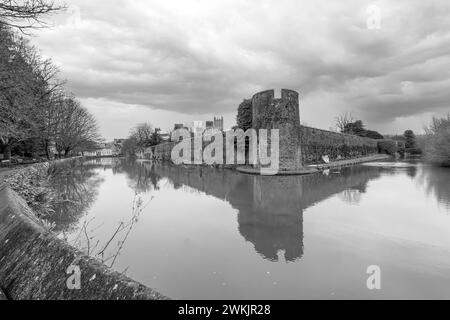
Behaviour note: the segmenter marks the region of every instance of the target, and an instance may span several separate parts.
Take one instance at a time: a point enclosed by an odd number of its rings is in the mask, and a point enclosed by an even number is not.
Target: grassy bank
[[[50,191],[49,184],[49,169],[51,166],[49,162],[44,162],[13,170],[12,173],[7,176],[5,180],[9,187],[21,196],[33,210],[40,219],[45,220],[46,217],[54,212],[52,208],[53,206],[53,195]]]

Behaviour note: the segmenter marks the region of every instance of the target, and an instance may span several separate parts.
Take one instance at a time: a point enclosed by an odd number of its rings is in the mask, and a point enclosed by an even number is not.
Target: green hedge
[[[386,154],[393,155],[399,151],[399,149],[396,141],[387,139],[383,140],[379,140],[378,143],[378,149],[380,153],[384,153]]]

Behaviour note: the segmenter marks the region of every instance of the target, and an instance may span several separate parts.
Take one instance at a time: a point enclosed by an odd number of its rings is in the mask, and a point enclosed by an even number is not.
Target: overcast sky
[[[224,115],[226,128],[234,125],[236,109],[241,101],[262,90],[287,88],[299,91],[301,96],[300,109],[301,121],[311,126],[327,129],[333,126],[335,116],[347,110],[366,123],[368,128],[387,133],[400,133],[409,128],[420,132],[433,115],[442,115],[450,111],[450,0],[423,1],[416,0],[376,1],[222,0],[157,0],[68,0],[69,12],[53,17],[54,28],[37,32],[33,40],[45,56],[51,58],[61,69],[62,77],[68,80],[68,87],[98,119],[105,138],[125,137],[134,123],[149,122],[163,129],[171,129],[176,122],[211,119],[214,115]]]

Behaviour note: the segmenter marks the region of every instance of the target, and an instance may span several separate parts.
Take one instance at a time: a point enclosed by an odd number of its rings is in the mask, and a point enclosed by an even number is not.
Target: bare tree
[[[70,153],[78,150],[83,151],[93,147],[101,140],[98,131],[96,120],[76,99],[66,94],[63,87],[64,82],[58,79],[59,69],[48,59],[43,59],[36,48],[30,45],[28,40],[13,31],[13,27],[19,28],[22,32],[27,29],[46,25],[40,18],[44,15],[64,8],[46,0],[0,0],[0,146],[4,151],[6,160],[10,158],[12,147],[23,145],[22,151],[26,148],[28,154],[36,154],[45,150],[46,158],[50,158],[50,146],[53,142],[59,154],[66,156]]]
[[[146,148],[152,145],[153,137],[154,130],[151,124],[147,123],[142,123],[137,125],[132,130],[130,134],[130,138],[134,138],[134,141],[136,141],[137,150],[143,152]]]
[[[101,141],[96,120],[74,97],[64,97],[59,103],[54,113],[56,126],[56,130],[54,133],[54,138],[57,150],[60,156],[62,155],[67,156],[73,151],[83,151],[91,148]]]
[[[36,48],[29,45],[28,41],[15,35],[8,27],[0,24],[0,112],[2,116],[0,120],[0,140],[6,148],[6,159],[10,158],[10,150],[13,144],[22,143],[30,139],[40,141],[44,146],[47,157],[51,126],[48,122],[48,113],[53,111],[54,97],[64,83],[57,78],[58,70],[49,59],[43,59]]]
[[[335,118],[335,122],[336,126],[340,132],[345,132],[345,129],[348,124],[353,122],[356,120],[350,112],[346,112],[341,114]]]
[[[33,77],[33,70],[27,62],[25,55],[26,45],[23,41],[15,38],[13,33],[6,27],[0,24],[0,124],[0,140],[6,147],[6,159],[9,159],[11,146],[15,142],[20,141],[29,137],[32,126],[32,115],[31,111],[34,104],[34,93],[35,83]]]
[[[22,32],[27,34],[27,29],[47,27],[48,23],[44,20],[43,21],[44,16],[60,11],[66,8],[66,6],[57,4],[53,1],[49,0],[0,0],[0,23],[12,27],[16,28]]]

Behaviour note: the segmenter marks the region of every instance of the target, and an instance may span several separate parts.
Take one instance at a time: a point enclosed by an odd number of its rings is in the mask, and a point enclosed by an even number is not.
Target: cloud
[[[302,98],[303,118],[308,117],[307,123],[326,128],[331,125],[335,114],[350,110],[372,126],[386,128],[387,121],[394,123],[396,118],[419,116],[426,113],[448,111],[450,68],[450,6],[446,0],[438,1],[341,1],[333,3],[329,1],[267,0],[262,1],[240,0],[217,1],[203,0],[156,1],[118,0],[97,1],[75,0],[70,15],[55,17],[56,28],[41,31],[35,40],[45,53],[56,61],[74,94],[87,101],[111,101],[110,105],[132,105],[181,114],[232,114],[240,101],[263,89],[287,87],[300,91]],[[367,6],[376,4],[381,10],[381,30],[367,29]],[[322,110],[319,115],[311,110]]]

